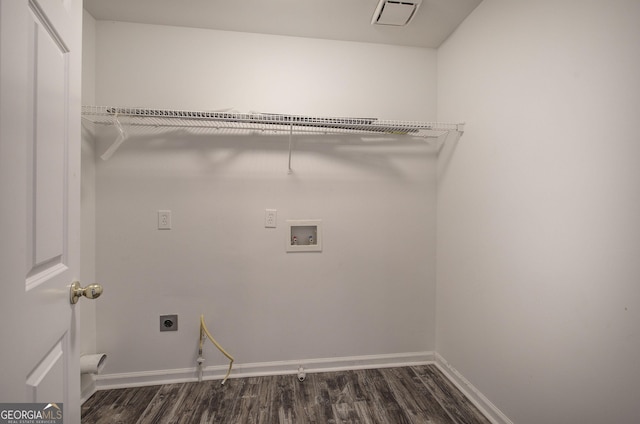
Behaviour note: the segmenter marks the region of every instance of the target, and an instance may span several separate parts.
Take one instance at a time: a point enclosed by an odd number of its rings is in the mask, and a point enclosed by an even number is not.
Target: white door
[[[0,0],[0,310],[3,316],[0,322],[0,403],[24,402],[63,403],[64,423],[80,423],[80,379],[75,306],[69,304],[69,284],[79,276],[80,108],[82,0]]]

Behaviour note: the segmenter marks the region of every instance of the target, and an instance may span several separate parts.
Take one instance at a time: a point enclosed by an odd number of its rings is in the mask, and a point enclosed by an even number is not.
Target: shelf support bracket
[[[293,122],[290,122],[289,137],[289,144],[288,165],[288,174],[292,174],[293,170],[291,166],[292,150],[293,127]]]
[[[126,139],[128,136],[118,119],[117,113],[114,118],[114,124],[118,131],[118,135],[114,142],[110,146],[101,156],[101,159],[105,160],[105,161],[109,159]]]

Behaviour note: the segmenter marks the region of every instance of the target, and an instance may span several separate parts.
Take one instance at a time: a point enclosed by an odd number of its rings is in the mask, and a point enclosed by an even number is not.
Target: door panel
[[[28,376],[26,380],[27,384],[27,402],[50,403],[63,403],[63,399],[61,395],[64,391],[64,387],[60,384],[64,381],[64,364],[67,359],[65,356],[65,350],[62,343],[66,341],[66,337],[57,342],[33,371]]]
[[[64,189],[65,177],[66,130],[67,101],[66,90],[68,79],[68,51],[61,40],[51,33],[51,27],[42,21],[43,17],[41,13],[31,12],[33,36],[29,48],[30,54],[29,74],[33,76],[34,92],[31,97],[32,127],[29,154],[29,164],[32,168],[28,171],[31,183],[27,188],[27,195],[32,201],[28,215],[32,221],[33,233],[28,241],[29,245],[30,266],[27,284],[28,289],[46,281],[66,268],[63,264],[64,249],[66,245],[64,230],[65,217],[63,203],[66,196]]]
[[[80,0],[0,0],[0,197],[2,204],[0,219],[1,248],[0,257],[0,306],[8,320],[0,329],[0,340],[4,341],[0,354],[0,396],[0,402],[31,402],[64,403],[64,423],[80,423],[80,379],[76,312],[69,300],[70,283],[79,276],[80,115],[81,43],[82,4]]]
[[[56,259],[62,261],[63,247],[63,200],[65,196],[63,189],[65,171],[64,166],[65,142],[67,138],[65,132],[66,99],[65,92],[67,78],[66,71],[66,51],[62,51],[60,46],[45,29],[41,23],[36,21],[37,40],[35,48],[37,52],[33,66],[36,74],[36,87],[34,99],[35,107],[34,123],[36,127],[35,136],[35,144],[34,167],[36,184],[33,188],[35,201],[35,265]]]

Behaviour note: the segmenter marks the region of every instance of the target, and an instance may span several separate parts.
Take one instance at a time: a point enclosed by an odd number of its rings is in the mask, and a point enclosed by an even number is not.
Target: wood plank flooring
[[[491,424],[434,365],[418,366],[307,374],[305,382],[299,382],[295,375],[229,379],[223,387],[219,380],[100,391],[96,392],[82,407],[82,424],[174,424],[208,423],[249,424],[347,424]]]

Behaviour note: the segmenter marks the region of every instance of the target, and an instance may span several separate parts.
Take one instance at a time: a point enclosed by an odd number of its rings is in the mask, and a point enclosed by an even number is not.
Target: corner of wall
[[[483,414],[486,417],[494,424],[513,424],[513,422],[501,411],[468,380],[443,358],[439,353],[435,352],[434,355],[436,365],[445,375]]]

